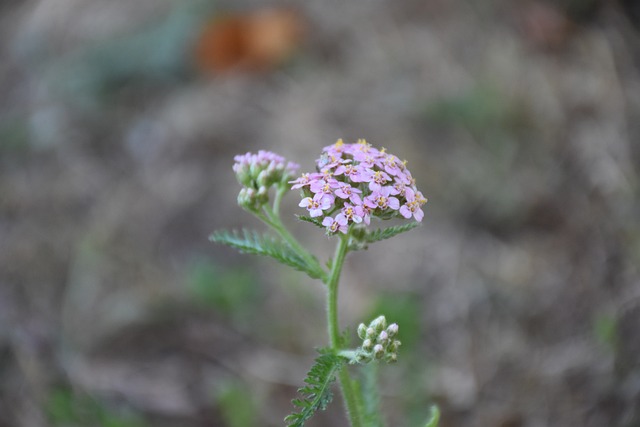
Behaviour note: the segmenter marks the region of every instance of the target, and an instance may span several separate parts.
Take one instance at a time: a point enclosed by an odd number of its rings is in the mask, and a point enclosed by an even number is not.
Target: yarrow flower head
[[[420,222],[424,215],[421,207],[428,201],[416,187],[414,179],[406,166],[406,161],[400,161],[398,157],[373,147],[363,139],[353,144],[346,144],[340,139],[335,144],[325,147],[316,162],[317,173],[303,173],[298,179],[289,181],[292,190],[297,189],[301,190],[303,199],[299,206],[307,208],[311,217],[316,218],[325,226],[328,234],[347,233],[350,225],[363,223],[369,226],[371,217],[386,219],[402,217]]]
[[[283,187],[293,178],[299,168],[298,164],[292,162],[288,162],[285,158],[269,151],[260,150],[257,154],[249,152],[243,155],[238,155],[234,157],[236,163],[232,166],[237,179],[243,187],[238,196],[238,204],[249,211],[255,211],[268,202],[269,198],[269,189],[274,186]]]

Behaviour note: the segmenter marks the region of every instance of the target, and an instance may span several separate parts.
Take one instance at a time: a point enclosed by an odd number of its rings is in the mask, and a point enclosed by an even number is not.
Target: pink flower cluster
[[[305,173],[297,179],[289,182],[293,189],[301,189],[304,197],[298,206],[306,208],[312,218],[322,217],[322,223],[330,234],[338,232],[347,233],[349,225],[363,223],[369,225],[371,216],[386,219],[401,216],[408,219],[412,217],[417,221],[421,221],[424,215],[421,207],[427,200],[415,186],[415,181],[406,167],[406,162],[400,161],[396,156],[386,153],[385,149],[378,150],[362,139],[354,144],[346,144],[341,140],[330,146],[325,147],[320,157],[316,162],[317,173]]]

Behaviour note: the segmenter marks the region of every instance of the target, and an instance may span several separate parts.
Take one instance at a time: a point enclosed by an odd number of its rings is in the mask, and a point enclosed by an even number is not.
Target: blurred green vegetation
[[[186,272],[186,282],[191,296],[197,305],[212,309],[233,320],[241,322],[246,319],[253,311],[261,293],[256,283],[256,279],[251,270],[243,269],[225,269],[205,259],[197,259],[191,262]]]
[[[514,99],[504,94],[493,86],[485,83],[477,83],[477,84],[455,96],[442,98],[425,106],[424,112],[426,118],[430,123],[444,127],[464,127],[478,137],[489,137],[507,130],[512,130],[523,124],[523,116]]]
[[[191,0],[178,3],[166,17],[141,28],[137,31],[94,43],[81,50],[63,57],[52,66],[48,77],[53,86],[62,94],[86,106],[93,106],[107,100],[120,89],[133,85],[165,84],[181,81],[193,73],[191,61],[191,46],[203,21],[214,16],[214,3],[210,1]]]
[[[112,407],[106,403],[84,394],[75,392],[69,388],[61,387],[53,390],[49,396],[45,407],[47,415],[52,425],[58,427],[145,427],[149,426],[142,416],[129,408]]]
[[[420,307],[420,299],[413,293],[384,293],[377,298],[365,318],[372,319],[380,315],[384,315],[389,323],[397,323],[399,326],[399,338],[402,343],[401,352],[408,354],[413,354],[414,350],[420,339],[421,318]]]
[[[615,352],[618,345],[618,326],[616,317],[610,314],[603,313],[596,316],[593,322],[593,332],[596,338],[600,343],[613,352]]]
[[[238,381],[230,381],[221,385],[216,395],[216,403],[222,413],[222,416],[225,421],[225,425],[229,427],[252,427],[258,425],[258,410],[252,393],[246,385]]]

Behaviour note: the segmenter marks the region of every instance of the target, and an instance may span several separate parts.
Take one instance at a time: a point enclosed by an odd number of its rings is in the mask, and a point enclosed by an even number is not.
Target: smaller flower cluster
[[[245,209],[252,211],[256,211],[269,201],[269,189],[274,185],[284,187],[289,180],[294,177],[299,167],[296,163],[286,161],[285,158],[272,152],[261,150],[256,154],[252,153],[247,153],[244,155],[238,155],[234,157],[235,163],[232,168],[236,175],[238,181],[243,187],[238,196],[238,204]]]
[[[397,361],[397,352],[402,342],[395,339],[399,329],[397,324],[393,323],[388,326],[386,320],[385,316],[379,316],[371,322],[368,326],[362,323],[358,326],[357,331],[359,338],[363,340],[362,346],[357,350],[356,357],[356,361],[360,363],[367,363],[373,360],[383,360],[389,363]]]
[[[369,225],[372,216],[384,219],[399,217],[421,221],[424,214],[421,207],[428,201],[417,188],[414,180],[404,161],[382,149],[376,149],[362,139],[354,144],[346,144],[341,140],[330,146],[325,147],[320,157],[316,162],[317,173],[305,173],[295,180],[289,182],[292,190],[301,189],[303,198],[299,205],[307,209],[311,218],[318,218],[329,234],[340,232],[346,234],[350,225],[363,223]]]

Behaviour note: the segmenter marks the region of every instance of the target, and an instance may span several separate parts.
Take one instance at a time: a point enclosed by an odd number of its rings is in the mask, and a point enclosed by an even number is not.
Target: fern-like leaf
[[[351,250],[367,249],[368,244],[383,240],[388,239],[397,235],[412,230],[421,224],[417,222],[411,222],[406,224],[368,231],[364,229],[354,230],[351,242],[349,248]]]
[[[311,217],[302,215],[296,215],[296,216],[299,220],[313,224],[325,230],[325,226],[322,225],[321,221],[316,218]]]
[[[302,395],[302,399],[295,399],[291,402],[301,410],[286,416],[285,421],[289,427],[303,427],[305,422],[318,410],[325,410],[329,403],[332,401],[333,395],[331,391],[331,385],[336,379],[336,375],[346,362],[345,359],[330,353],[326,353],[319,356],[305,378],[306,385],[298,390]]]
[[[209,240],[214,242],[228,245],[237,249],[243,253],[253,254],[267,256],[271,257],[278,261],[295,269],[306,273],[312,278],[324,280],[325,273],[317,262],[311,263],[307,261],[282,240],[279,240],[267,235],[262,235],[255,231],[243,230],[242,233],[235,231],[231,232],[225,231],[217,231],[210,235]]]

